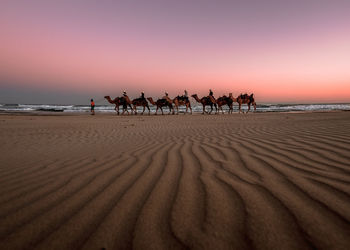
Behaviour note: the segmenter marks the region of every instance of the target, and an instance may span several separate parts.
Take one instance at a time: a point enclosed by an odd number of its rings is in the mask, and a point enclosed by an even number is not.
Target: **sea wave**
[[[257,107],[256,112],[286,112],[321,111],[344,110],[350,110],[350,103],[338,103],[336,104],[258,104]],[[36,111],[40,112],[44,111],[49,112],[90,112],[90,105],[67,105],[37,104],[6,104],[2,103],[4,104],[0,104],[0,111],[7,112],[31,112]],[[94,108],[96,112],[102,112],[111,113],[115,112],[114,105],[98,105]],[[194,113],[198,113],[202,112],[202,105],[198,105],[197,103],[193,103],[192,108]],[[186,110],[184,106],[179,107],[179,112],[183,113]],[[151,112],[154,113],[157,107],[150,105]],[[238,113],[238,105],[234,105],[233,110]],[[247,110],[247,106],[243,104],[242,108],[245,112]],[[227,112],[229,107],[225,106],[224,105],[223,110]],[[138,106],[137,111],[141,112],[143,108]],[[168,112],[168,108],[164,108],[164,112]],[[210,107],[206,106],[206,110],[209,111]]]

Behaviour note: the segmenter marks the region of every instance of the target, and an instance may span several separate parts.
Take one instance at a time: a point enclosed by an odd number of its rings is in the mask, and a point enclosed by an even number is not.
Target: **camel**
[[[222,111],[223,115],[224,113],[224,112],[222,108],[223,105],[228,105],[229,109],[228,114],[229,112],[229,114],[233,112],[233,102],[237,101],[235,100],[237,99],[233,98],[232,93],[231,94],[230,92],[228,97],[225,95],[221,97],[219,97],[216,101],[216,102],[218,106],[218,112]]]
[[[119,106],[123,105],[123,109],[122,116],[125,112],[125,111],[129,114],[128,110],[127,109],[127,103],[124,97],[116,97],[113,101],[110,96],[106,96],[103,98],[107,99],[108,102],[112,104],[115,104],[115,109],[118,115],[119,115]]]
[[[149,113],[147,114],[150,114],[150,110],[147,100],[144,98],[135,98],[137,99],[133,99],[132,102],[135,114],[136,116],[137,112],[137,109],[136,111],[137,106],[142,106],[143,108],[143,110],[141,114],[143,115],[144,112],[146,107],[147,107]]]
[[[179,113],[178,108],[179,110],[179,106],[185,105],[186,107],[186,111],[185,113],[189,112],[188,111],[189,108],[191,112],[192,115],[192,110],[190,102],[187,96],[179,96],[175,97],[172,101],[172,102],[176,108],[177,112],[178,115]]]
[[[152,97],[148,97],[150,98],[147,98],[149,102],[153,105],[156,105],[157,106],[155,114],[156,116],[157,114],[158,109],[160,109],[162,113],[163,116],[163,111],[162,107],[168,107],[169,109],[169,115],[173,109],[173,113],[174,115],[174,110],[172,104],[166,99],[165,98],[159,99],[155,102],[153,101]]]
[[[211,108],[210,112],[209,113],[210,115],[213,110],[213,104],[216,110],[216,114],[217,112],[217,104],[213,102],[209,96],[202,97],[200,100],[198,96],[196,95],[198,94],[193,94],[192,96],[195,100],[203,105],[203,110],[202,114],[207,113],[209,112],[205,111],[205,106],[210,106]]]
[[[246,94],[242,95],[242,94],[236,98],[236,101],[239,105],[239,113],[244,113],[241,109],[242,104],[246,104],[248,105],[248,109],[246,113],[248,113],[250,110],[250,106],[253,105],[254,107],[254,112],[256,109],[256,104],[253,93],[250,95]]]
[[[123,96],[119,98],[125,100],[127,106],[129,106],[131,110],[131,112],[132,114],[134,110],[132,106],[131,105],[133,104],[129,97],[128,96],[124,90],[123,92]]]

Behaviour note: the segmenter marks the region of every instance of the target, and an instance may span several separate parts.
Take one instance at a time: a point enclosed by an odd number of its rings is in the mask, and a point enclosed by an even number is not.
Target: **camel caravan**
[[[173,99],[169,97],[167,91],[162,98],[155,100],[151,97],[145,98],[144,93],[145,92],[141,92],[141,97],[131,100],[128,96],[125,90],[121,97],[117,97],[113,99],[109,96],[104,97],[108,102],[115,105],[115,109],[118,115],[120,114],[120,106],[122,106],[122,115],[126,113],[129,114],[128,108],[129,106],[131,114],[137,114],[137,107],[143,107],[143,110],[141,114],[144,114],[146,107],[148,110],[148,114],[150,114],[150,110],[148,102],[156,107],[155,115],[157,115],[159,108],[162,115],[164,115],[163,108],[169,108],[169,114],[179,114],[179,106],[185,106],[186,108],[185,114],[189,113],[192,114],[192,110],[191,103],[189,99],[186,89],[183,96],[178,95]],[[242,104],[246,104],[248,107],[247,114],[250,110],[252,104],[256,111],[256,104],[253,93],[252,95],[244,94],[240,94],[237,98],[233,97],[232,92],[227,96],[225,95],[216,99],[213,95],[212,90],[209,90],[209,95],[199,98],[197,94],[190,95],[197,102],[202,104],[203,108],[202,114],[211,114],[214,106],[215,110],[215,114],[219,114],[220,110],[224,114],[223,106],[227,105],[229,114],[233,114],[233,104],[237,103],[239,107],[239,113],[244,113],[242,110]],[[206,106],[210,106],[210,112],[206,111]]]

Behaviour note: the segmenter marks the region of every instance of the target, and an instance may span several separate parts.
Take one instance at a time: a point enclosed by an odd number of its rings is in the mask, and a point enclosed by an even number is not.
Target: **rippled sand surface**
[[[166,115],[162,116],[70,115],[39,116],[35,115],[0,115],[0,249],[184,249],[350,249],[350,112],[330,112],[326,113],[254,113],[246,115]]]

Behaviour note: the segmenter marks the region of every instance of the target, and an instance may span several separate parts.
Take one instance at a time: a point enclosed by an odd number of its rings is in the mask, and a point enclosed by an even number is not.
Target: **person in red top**
[[[94,108],[95,108],[95,104],[93,99],[91,99],[91,115],[95,115]]]

